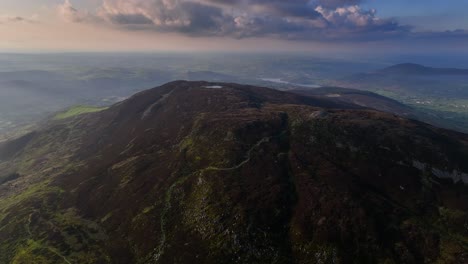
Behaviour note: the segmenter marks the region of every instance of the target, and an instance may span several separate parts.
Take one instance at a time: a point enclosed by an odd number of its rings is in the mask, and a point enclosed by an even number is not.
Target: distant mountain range
[[[65,119],[53,120],[23,137],[0,144],[0,263],[266,263],[466,263],[468,259],[467,228],[468,210],[468,135],[438,128],[399,116],[370,109],[362,104],[372,98],[406,111],[405,105],[370,93],[333,88],[318,90],[313,94],[304,91],[284,92],[260,87],[223,83],[177,81],[139,93],[100,112],[72,115]],[[340,101],[346,95],[350,100]]]
[[[427,67],[422,65],[410,63],[400,64],[396,65],[380,70],[375,73],[380,74],[387,74],[408,75],[468,75],[468,69],[444,68],[437,68]]]

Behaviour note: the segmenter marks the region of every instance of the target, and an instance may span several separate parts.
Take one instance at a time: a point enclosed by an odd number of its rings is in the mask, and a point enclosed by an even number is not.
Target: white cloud
[[[74,23],[83,22],[93,20],[94,16],[89,13],[85,12],[81,12],[73,7],[72,2],[71,4],[70,0],[65,0],[65,2],[64,3],[57,6],[57,10],[58,14],[63,20],[67,22]]]
[[[328,9],[321,6],[318,6],[315,10],[322,15],[324,19],[336,26],[348,26],[365,27],[370,25],[382,23],[384,21],[377,17],[376,16],[376,10],[373,9],[369,10],[362,10],[359,6],[355,5],[353,6],[341,7],[334,9]]]
[[[324,6],[319,4],[327,1],[295,0],[286,1],[280,0],[133,0],[102,0],[102,4],[99,9],[93,12],[83,12],[74,8],[69,0],[65,0],[57,9],[59,14],[65,21],[78,23],[83,22],[94,22],[128,30],[145,30],[163,32],[174,32],[191,36],[230,36],[236,38],[267,36],[272,37],[290,39],[312,39],[317,40],[353,38],[357,40],[363,39],[387,37],[391,35],[405,34],[410,29],[390,19],[382,19],[377,17],[376,10],[365,10],[354,4],[361,2],[360,0],[335,0]]]

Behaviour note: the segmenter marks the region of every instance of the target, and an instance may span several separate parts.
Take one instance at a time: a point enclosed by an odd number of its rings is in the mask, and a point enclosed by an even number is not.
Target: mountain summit
[[[103,111],[52,121],[40,129],[21,138],[0,144],[0,263],[466,263],[468,259],[468,232],[466,227],[468,216],[468,136],[370,109],[311,96],[305,96],[257,87],[233,84],[177,81],[140,93]]]

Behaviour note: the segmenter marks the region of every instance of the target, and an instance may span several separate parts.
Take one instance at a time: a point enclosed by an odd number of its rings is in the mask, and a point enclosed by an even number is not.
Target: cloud
[[[367,27],[374,24],[381,24],[385,21],[376,17],[376,10],[371,10],[365,11],[361,10],[359,6],[340,7],[335,9],[327,9],[319,5],[315,10],[322,15],[323,18],[332,25],[336,27]]]
[[[358,5],[364,2],[364,0],[317,0],[315,1],[311,1],[314,3],[318,6],[321,6],[326,8],[330,8],[334,9],[334,8],[351,6]]]
[[[321,6],[317,6],[316,10],[328,24],[325,29],[327,37],[339,38],[354,37],[360,39],[370,39],[387,38],[393,36],[402,36],[410,33],[412,27],[405,25],[400,25],[395,19],[384,19],[377,17],[377,10],[364,10],[355,4],[354,6],[340,7],[333,9],[328,9]]]
[[[75,8],[73,6],[70,1],[71,0],[65,0],[65,2],[64,3],[57,6],[57,12],[60,17],[66,22],[75,23],[91,21],[95,20],[95,16],[89,13],[85,12],[81,12]]]
[[[358,5],[365,0],[215,0],[103,0],[99,9],[91,12],[78,10],[72,6],[70,0],[66,0],[57,9],[60,16],[66,21],[76,23],[91,23],[110,26],[126,30],[143,30],[159,32],[173,32],[196,37],[217,36],[238,38],[259,37],[267,37],[284,39],[330,41],[339,40],[355,42],[359,41],[380,40],[400,37],[410,37],[414,34],[410,26],[402,25],[394,19],[379,17],[376,10],[363,9]],[[453,33],[445,35],[458,35]]]
[[[280,16],[295,17],[312,18],[316,18],[319,14],[314,10],[315,6],[310,0],[291,0],[287,1],[281,0],[204,0],[205,3],[214,4],[225,6],[238,8],[244,11],[249,11],[255,13],[265,13]]]
[[[4,15],[0,15],[0,24],[15,23],[36,23],[37,21],[35,16],[31,17],[32,18],[27,18],[19,16]]]
[[[218,7],[190,1],[168,0],[153,0],[149,1],[145,0],[104,0],[102,6],[98,12],[98,16],[105,21],[112,25],[129,29],[141,29],[158,31],[163,32],[177,32],[192,35],[199,35],[203,36],[216,35],[226,35],[231,31],[234,24],[234,18],[224,13],[222,9]]]

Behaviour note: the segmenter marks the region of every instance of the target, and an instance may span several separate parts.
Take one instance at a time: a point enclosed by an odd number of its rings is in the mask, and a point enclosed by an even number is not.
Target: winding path
[[[172,194],[175,188],[179,185],[184,183],[189,177],[195,173],[192,173],[180,179],[170,186],[166,193],[165,205],[162,211],[160,220],[161,226],[161,238],[160,245],[156,248],[154,250],[151,257],[155,264],[157,263],[164,252],[165,247],[167,238],[166,225],[166,216],[172,206],[171,199],[172,201]],[[200,171],[229,171],[236,170],[240,168],[249,162],[250,162],[253,151],[264,143],[269,142],[272,137],[264,137],[248,150],[244,160],[238,164],[232,167],[224,168],[210,166]]]
[[[72,264],[67,258],[58,251],[53,248],[49,246],[43,246],[39,244],[40,247],[45,249],[51,252],[57,256],[63,259],[64,262],[68,264]],[[33,234],[32,234],[30,226],[32,221],[32,215],[38,212],[37,210],[33,210],[33,212],[29,215],[28,220],[28,222],[26,226],[26,229],[29,235],[30,239],[36,243],[33,238]]]

